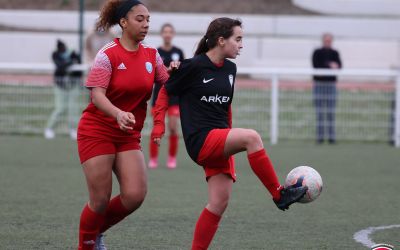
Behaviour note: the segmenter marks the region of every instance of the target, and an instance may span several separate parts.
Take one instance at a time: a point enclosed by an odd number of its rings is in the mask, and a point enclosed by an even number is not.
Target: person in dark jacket
[[[80,84],[82,75],[82,71],[73,71],[69,68],[74,64],[80,64],[81,60],[79,55],[73,51],[69,51],[65,43],[58,39],[57,44],[57,49],[52,54],[52,60],[55,64],[54,79],[55,84],[54,91],[55,108],[52,113],[47,123],[44,135],[46,139],[53,139],[55,135],[54,129],[60,120],[63,113],[68,109],[68,120],[69,134],[72,139],[76,140],[76,129],[79,117],[79,107],[77,103],[77,98],[79,94]]]
[[[336,143],[335,126],[335,113],[337,93],[336,83],[338,77],[326,75],[328,76],[314,76],[314,86],[313,90],[314,98],[314,104],[316,108],[316,114],[317,128],[316,126],[317,142],[320,144],[324,142],[326,131],[328,132],[328,140],[330,144]],[[315,50],[312,56],[312,63],[314,68],[323,69],[338,69],[342,68],[342,64],[339,53],[338,51],[332,48],[333,37],[332,34],[326,33],[322,37],[322,47]]]

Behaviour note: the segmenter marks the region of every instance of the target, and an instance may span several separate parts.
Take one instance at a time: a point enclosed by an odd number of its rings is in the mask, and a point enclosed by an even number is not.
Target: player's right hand
[[[133,114],[129,112],[119,111],[116,118],[118,124],[121,130],[125,131],[125,132],[129,130],[133,130],[133,128],[135,124],[135,118]]]

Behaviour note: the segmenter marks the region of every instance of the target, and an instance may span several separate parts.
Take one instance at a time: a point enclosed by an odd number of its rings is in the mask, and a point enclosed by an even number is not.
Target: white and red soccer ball
[[[323,186],[323,182],[321,177],[319,173],[314,169],[308,166],[299,166],[290,171],[288,175],[285,182],[285,187],[294,185],[296,187],[305,186],[309,187],[305,195],[299,202],[302,203],[308,203],[313,201],[318,198],[322,191]]]

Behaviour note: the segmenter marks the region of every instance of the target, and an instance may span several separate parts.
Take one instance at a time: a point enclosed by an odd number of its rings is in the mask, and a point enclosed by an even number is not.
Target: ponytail
[[[195,52],[195,55],[199,55],[200,54],[205,53],[209,50],[207,42],[207,37],[205,36],[204,35],[198,44],[198,46]]]
[[[107,30],[113,26],[119,23],[119,20],[116,20],[116,13],[119,6],[121,5],[122,1],[120,0],[110,0],[105,3],[100,12],[100,14],[99,18],[96,23],[96,30],[101,31]]]

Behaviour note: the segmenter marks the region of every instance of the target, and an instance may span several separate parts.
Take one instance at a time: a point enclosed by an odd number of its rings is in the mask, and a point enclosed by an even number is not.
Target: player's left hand
[[[179,68],[180,64],[180,61],[171,61],[171,62],[167,70],[168,72],[169,73],[170,73]]]

